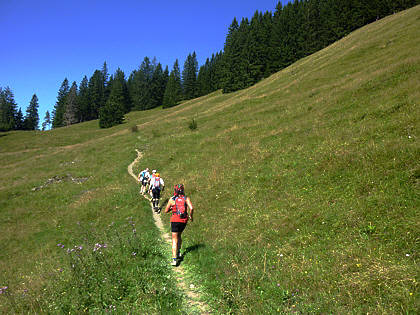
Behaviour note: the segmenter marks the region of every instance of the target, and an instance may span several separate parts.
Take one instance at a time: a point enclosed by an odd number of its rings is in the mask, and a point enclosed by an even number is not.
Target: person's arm
[[[171,207],[174,203],[173,199],[170,199],[167,204],[165,209],[165,213],[168,213],[170,211]]]
[[[193,222],[193,215],[194,209],[192,205],[191,201],[189,197],[187,197],[186,200],[187,205],[190,210],[189,215],[190,220]]]

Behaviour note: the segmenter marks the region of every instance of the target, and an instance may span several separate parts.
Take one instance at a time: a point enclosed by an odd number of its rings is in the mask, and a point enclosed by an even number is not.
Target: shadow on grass
[[[203,248],[206,246],[203,244],[195,244],[197,245],[190,246],[186,248],[182,254],[182,258],[183,258],[189,253],[193,251],[195,251],[201,248]]]

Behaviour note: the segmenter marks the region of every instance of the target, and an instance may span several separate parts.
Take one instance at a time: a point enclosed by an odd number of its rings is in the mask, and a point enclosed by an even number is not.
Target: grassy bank
[[[42,133],[18,132],[1,135],[0,216],[0,286],[7,286],[10,294],[32,294],[31,301],[46,300],[42,292],[71,292],[64,300],[73,312],[85,310],[73,308],[80,296],[63,282],[53,286],[49,273],[69,279],[74,275],[68,255],[57,244],[65,244],[65,249],[80,245],[91,250],[85,258],[94,262],[96,253],[92,248],[98,243],[112,244],[115,267],[125,265],[122,278],[138,277],[138,283],[127,279],[122,299],[104,284],[102,290],[112,295],[101,309],[114,305],[123,311],[148,309],[158,312],[177,312],[182,297],[171,299],[163,289],[174,292],[168,265],[156,263],[164,259],[149,211],[139,199],[133,179],[127,174],[127,166],[135,157],[135,148],[145,153],[141,165],[159,169],[168,187],[182,181],[196,208],[195,220],[185,231],[184,250],[188,248],[183,265],[201,281],[215,310],[221,313],[415,313],[419,308],[418,274],[419,224],[419,157],[420,41],[418,36],[420,7],[415,7],[367,26],[325,49],[304,59],[248,89],[229,94],[214,93],[170,109],[130,113],[125,124],[108,130],[98,130],[96,121]],[[128,241],[133,235],[131,222],[135,222],[138,233],[135,243],[121,243],[109,233]],[[84,303],[88,309],[96,310],[96,301],[106,301],[94,293],[92,299]],[[0,295],[0,309],[10,310],[10,298]],[[144,258],[130,256],[135,248],[144,248]],[[56,304],[40,304],[39,309],[51,311]],[[45,186],[47,180],[55,176],[63,180]],[[193,118],[197,124],[197,129],[188,128]],[[99,264],[90,274],[106,268]],[[138,124],[138,132],[130,132],[133,124]],[[162,199],[167,199],[172,191],[168,188]],[[114,234],[109,226],[113,221],[117,228]],[[157,291],[148,292],[150,283]],[[84,240],[85,230],[91,235]]]

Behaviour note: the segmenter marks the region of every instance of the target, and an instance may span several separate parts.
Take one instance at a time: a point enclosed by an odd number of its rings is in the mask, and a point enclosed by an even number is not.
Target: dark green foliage
[[[130,97],[124,72],[119,68],[118,68],[115,73],[115,74],[112,78],[112,82],[110,79],[110,84],[109,82],[108,86],[111,86],[111,91],[115,89],[114,94],[118,94],[119,101],[124,110],[124,113],[128,113],[131,110],[132,104]]]
[[[150,103],[152,108],[159,106],[163,104],[163,99],[166,86],[168,78],[167,76],[167,72],[166,73],[163,71],[162,66],[160,63],[158,63],[153,73],[150,85],[151,97]]]
[[[108,128],[118,124],[122,123],[124,119],[124,114],[126,109],[128,105],[128,95],[127,90],[125,85],[124,74],[122,70],[118,69],[115,76],[117,78],[112,80],[112,86],[111,93],[105,105],[100,108],[99,117],[99,126],[102,128]]]
[[[45,115],[44,122],[42,124],[42,131],[44,131],[48,128],[50,128],[51,124],[51,120],[49,111],[47,110]]]
[[[78,106],[77,117],[79,122],[81,122],[89,120],[90,110],[90,103],[88,85],[88,80],[86,76],[85,75],[81,82],[79,87],[78,100],[77,99]]]
[[[184,64],[184,68],[182,74],[183,88],[184,98],[188,100],[188,99],[192,99],[198,96],[198,89],[197,80],[198,66],[197,57],[195,52],[191,53],[193,54],[189,54]]]
[[[197,122],[193,117],[192,119],[189,123],[188,126],[190,130],[196,130],[198,126],[197,123]]]
[[[167,83],[164,95],[163,102],[163,108],[166,108],[171,107],[177,105],[182,98],[182,93],[181,78],[179,66],[178,62],[178,58],[174,64],[173,68],[169,76],[168,83]]]
[[[57,98],[57,101],[55,105],[52,113],[53,117],[52,122],[52,128],[56,128],[64,126],[64,120],[65,106],[66,98],[70,90],[67,77],[65,78],[59,90]]]
[[[15,102],[13,93],[9,87],[4,88],[3,90],[0,86],[0,131],[7,131],[15,129],[16,127],[17,104]]]
[[[23,123],[23,128],[26,130],[37,130],[39,121],[38,108],[39,108],[38,97],[34,94],[26,111],[26,114]]]
[[[102,128],[108,128],[118,124],[122,123],[124,119],[124,110],[120,103],[118,103],[118,101],[112,97],[112,91],[110,97],[105,105],[106,106],[101,107],[99,115],[99,126]]]
[[[90,103],[89,109],[88,120],[97,119],[99,116],[99,112],[100,108],[104,105],[106,101],[105,92],[105,87],[104,76],[103,72],[99,71],[100,70],[96,70],[92,76],[89,81],[88,85],[89,97],[89,105]]]
[[[156,58],[151,62],[149,58],[145,57],[138,70],[133,71],[130,76],[128,81],[129,91],[131,99],[133,103],[133,109],[138,110],[147,110],[159,106],[162,98],[163,92],[161,92],[161,88],[164,84],[164,78],[161,65],[156,63]]]
[[[358,28],[385,16],[418,4],[419,0],[399,1],[337,0],[294,0],[283,7],[280,1],[274,13],[268,12],[264,14],[257,11],[249,22],[245,17],[239,25],[235,17],[229,28],[224,47],[223,67],[217,71],[224,92],[230,92],[245,88],[274,73],[290,65],[298,60],[315,52],[338,40]],[[200,89],[200,96],[208,91],[207,75],[207,64],[200,71],[199,85]]]
[[[63,119],[64,121],[64,125],[66,126],[74,124],[78,122],[79,122],[78,119],[77,115],[79,106],[78,101],[78,95],[77,86],[76,82],[73,82],[68,95],[67,96],[65,104],[65,111]]]
[[[24,130],[24,119],[23,114],[21,109],[20,107],[15,117],[15,129],[18,130]]]

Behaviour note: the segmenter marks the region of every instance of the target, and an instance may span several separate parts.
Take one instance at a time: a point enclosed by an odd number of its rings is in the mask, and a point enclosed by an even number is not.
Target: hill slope
[[[40,275],[47,265],[56,266],[55,244],[64,238],[71,241],[74,221],[94,222],[99,229],[127,215],[137,216],[145,229],[154,229],[147,208],[139,205],[135,189],[125,170],[138,148],[144,153],[143,166],[159,169],[169,187],[182,181],[196,208],[196,221],[186,229],[184,247],[187,251],[184,266],[193,270],[203,284],[214,307],[221,312],[271,313],[276,312],[388,313],[415,312],[418,308],[419,190],[419,160],[420,39],[418,35],[420,10],[418,6],[364,27],[325,49],[302,60],[248,89],[229,94],[214,93],[167,110],[129,113],[126,124],[107,130],[97,130],[97,121],[43,133],[8,133],[0,138],[2,173],[0,179],[2,247],[0,253],[1,281],[18,287],[17,275],[29,276],[37,268],[30,283],[44,283]],[[52,176],[67,174],[89,180],[79,186],[68,182],[32,192]],[[44,264],[23,266],[29,255]],[[199,127],[192,131],[187,126],[194,117]],[[129,126],[138,125],[139,133],[131,132]],[[172,191],[168,188],[163,199],[168,198]]]

